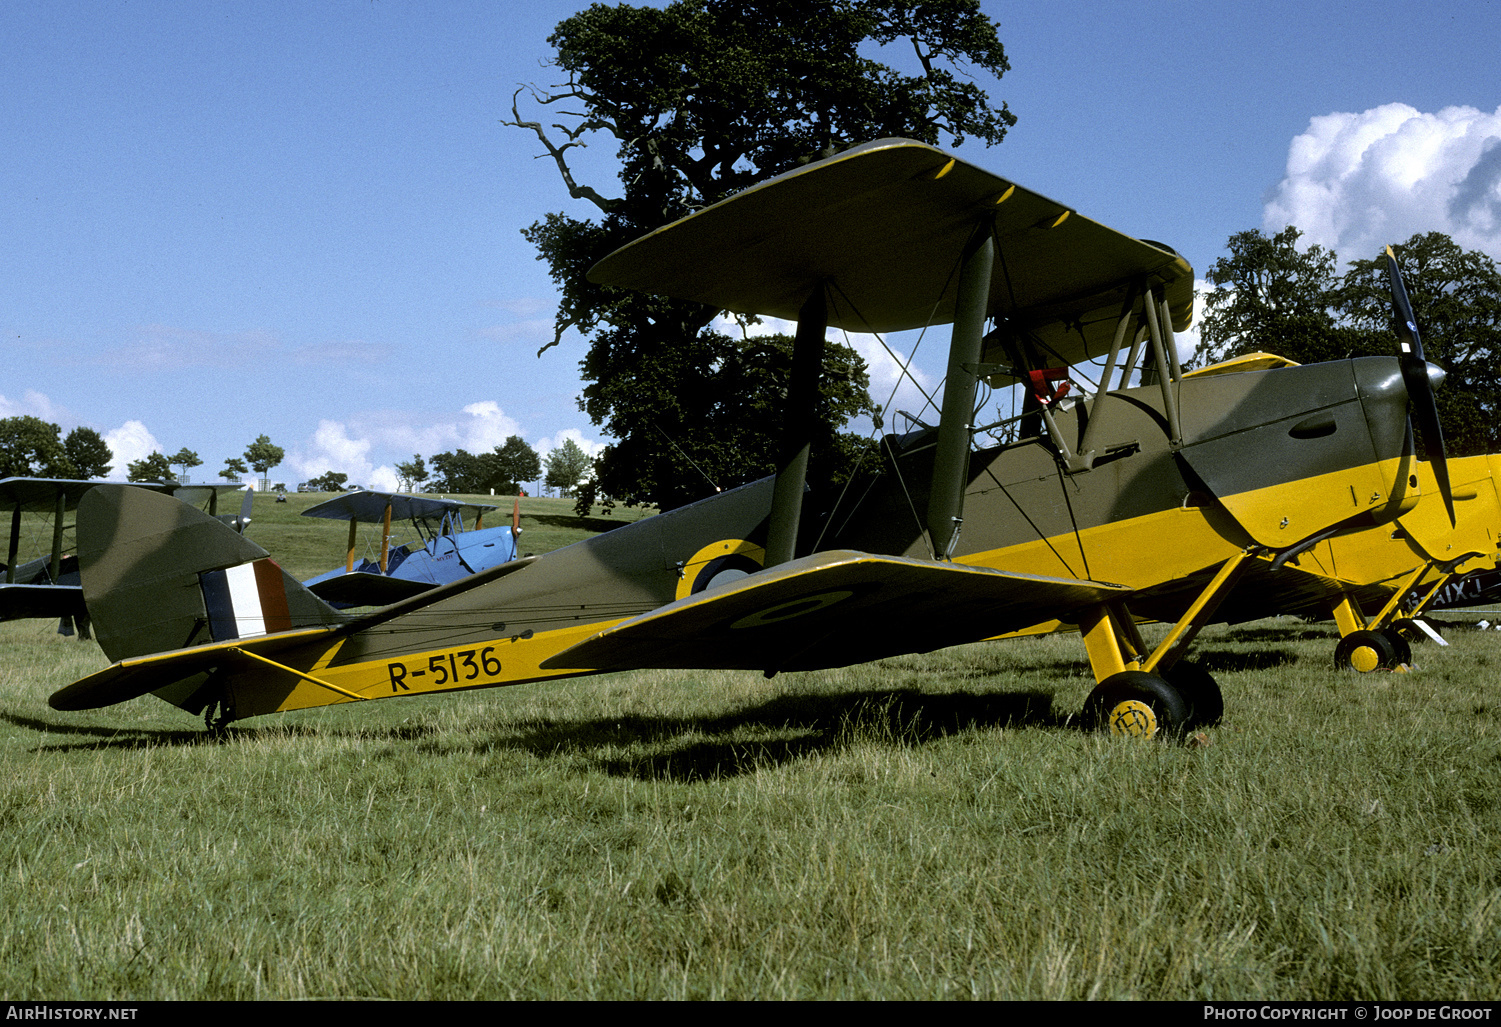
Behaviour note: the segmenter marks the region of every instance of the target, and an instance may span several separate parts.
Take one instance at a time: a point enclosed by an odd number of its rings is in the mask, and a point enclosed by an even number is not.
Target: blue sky
[[[236,3],[44,2],[0,4],[0,94],[0,328],[6,340],[0,416],[27,414],[99,430],[115,445],[118,466],[155,448],[197,450],[211,474],[263,432],[288,452],[273,478],[290,482],[335,469],[370,487],[394,487],[393,463],[458,447],[483,450],[516,432],[544,451],[568,434],[591,447],[606,441],[576,408],[581,338],[536,357],[550,335],[556,293],[519,231],[553,209],[585,217],[530,134],[502,125],[517,85],[553,83],[546,35],[582,3],[403,3],[390,0]],[[1128,233],[1172,244],[1203,274],[1235,231],[1295,224],[1347,257],[1432,229],[1501,258],[1501,77],[1495,66],[1501,3],[1055,3],[983,5],[998,25],[1013,68],[1001,81],[978,79],[1020,119],[1001,146],[965,145],[960,155]],[[603,140],[581,161],[580,176],[610,191],[613,147]],[[875,366],[873,391],[885,401],[890,369]]]

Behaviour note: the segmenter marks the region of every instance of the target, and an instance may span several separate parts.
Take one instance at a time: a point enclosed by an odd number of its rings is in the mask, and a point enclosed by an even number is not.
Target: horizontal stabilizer
[[[49,699],[49,706],[60,711],[75,711],[99,708],[123,702],[157,690],[181,680],[237,662],[251,663],[241,652],[253,652],[262,656],[301,645],[311,639],[334,634],[333,628],[312,628],[247,639],[240,639],[122,660],[102,670],[76,681],[53,694]]]
[[[431,590],[436,586],[430,583],[356,571],[312,582],[306,586],[314,594],[325,601],[341,607],[358,606],[384,606],[404,600]]]
[[[85,614],[85,607],[80,586],[64,585],[0,585],[0,621],[16,619],[39,619]]]
[[[707,669],[806,670],[840,666],[981,640],[1130,593],[1125,587],[1085,580],[1051,578],[962,565],[847,551],[831,551],[799,559],[672,603],[598,633],[540,664],[543,669],[582,668],[612,670],[642,667]]]

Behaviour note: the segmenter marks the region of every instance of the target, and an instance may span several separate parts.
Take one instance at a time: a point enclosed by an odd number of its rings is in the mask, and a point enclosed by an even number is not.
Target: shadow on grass
[[[1190,659],[1199,666],[1212,674],[1268,669],[1297,662],[1299,655],[1291,650],[1274,648],[1249,651],[1226,649],[1220,650],[1207,647],[1190,653]]]
[[[988,693],[928,693],[905,689],[835,694],[779,696],[735,712],[712,718],[618,716],[587,720],[547,720],[506,727],[477,748],[522,750],[538,757],[578,754],[603,773],[649,780],[689,781],[727,778],[845,747],[865,740],[897,746],[920,745],[962,731],[1011,726],[1062,727],[1068,720],[1053,713],[1050,694],[1038,692]],[[618,755],[620,749],[638,749],[640,754]]]
[[[217,742],[216,738],[205,731],[178,728],[164,729],[126,728],[108,725],[87,725],[25,717],[7,712],[0,712],[0,720],[13,726],[55,737],[65,737],[73,740],[62,744],[40,744],[32,751],[64,753],[82,750],[135,749],[162,746],[194,745]]]
[[[630,520],[595,516],[581,518],[575,515],[534,515],[529,513],[524,515],[524,520],[530,521],[537,525],[557,528],[581,530],[593,533],[599,533],[615,529],[634,522]]]
[[[438,724],[404,724],[393,726],[374,725],[369,728],[331,729],[325,726],[277,722],[265,723],[243,722],[232,724],[222,733],[216,734],[204,728],[136,728],[105,725],[88,725],[26,717],[0,711],[0,722],[55,738],[62,737],[72,740],[58,744],[43,743],[31,751],[60,753],[224,744],[266,738],[290,738],[362,737],[377,741],[412,742],[438,734],[448,733],[451,729]]]

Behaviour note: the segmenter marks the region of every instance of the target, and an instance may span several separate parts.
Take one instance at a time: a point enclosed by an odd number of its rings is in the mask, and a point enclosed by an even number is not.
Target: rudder
[[[271,560],[267,551],[214,518],[171,497],[120,485],[99,485],[82,496],[77,513],[78,554],[84,596],[100,646],[111,662],[216,641],[269,634],[297,628],[338,624],[349,619],[312,594]]]

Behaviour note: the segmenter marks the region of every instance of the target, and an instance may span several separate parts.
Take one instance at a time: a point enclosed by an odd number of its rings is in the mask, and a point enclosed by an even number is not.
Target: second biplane
[[[81,507],[83,584],[103,649],[116,663],[55,693],[51,704],[61,710],[99,707],[148,693],[220,721],[331,703],[499,685],[638,667],[753,669],[771,673],[845,665],[973,641],[1055,618],[1080,625],[1097,685],[1085,709],[1091,720],[1146,734],[1213,718],[1219,688],[1179,658],[1256,552],[1292,552],[1331,531],[1391,521],[1414,504],[1407,410],[1433,407],[1422,360],[1371,358],[1191,379],[1180,372],[1173,335],[1190,319],[1194,272],[1171,248],[1128,237],[933,147],[907,140],[881,140],[789,172],[637,240],[590,271],[600,285],[651,290],[729,310],[797,319],[784,458],[777,475],[535,558],[518,559],[357,618],[335,611],[278,570],[259,547],[182,508],[125,488],[94,490]],[[941,323],[953,325],[940,424],[885,441],[880,477],[848,505],[806,481],[809,429],[827,329],[885,332]],[[976,382],[982,378],[1029,383],[1028,434],[1010,445],[974,450]],[[1094,394],[1064,410],[1052,402],[1059,368],[1104,358]],[[1138,610],[1174,624],[1162,644],[1148,652],[1133,624]]]
[[[349,535],[345,565],[303,582],[313,593],[339,607],[390,604],[516,558],[519,535],[519,498],[513,509],[511,526],[483,528],[483,515],[497,507],[425,496],[364,490],[339,495],[302,512],[306,517],[349,521]],[[361,523],[382,525],[377,558],[362,560],[356,565],[357,531]],[[392,522],[408,522],[417,536],[413,541],[393,546]],[[464,515],[473,517],[473,528],[466,528]]]

